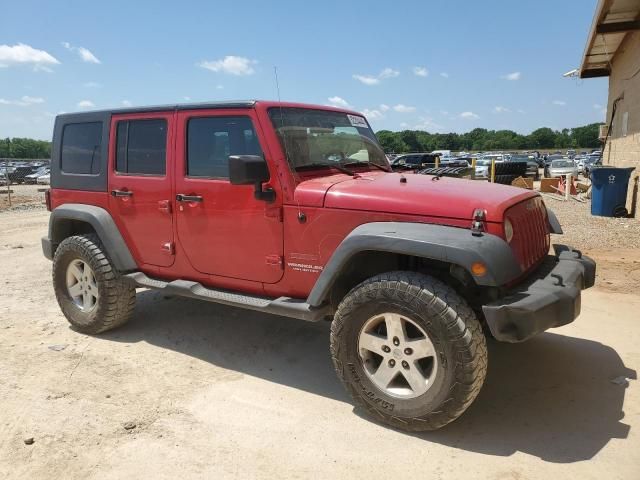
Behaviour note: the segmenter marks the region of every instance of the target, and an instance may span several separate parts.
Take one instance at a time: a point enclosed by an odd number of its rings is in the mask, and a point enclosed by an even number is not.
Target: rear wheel
[[[341,302],[332,324],[331,351],[334,366],[339,377],[355,401],[374,417],[391,426],[410,431],[435,430],[458,418],[476,397],[484,381],[487,363],[486,341],[474,312],[454,290],[435,278],[412,272],[393,272],[374,277],[355,287]]]
[[[135,305],[135,288],[114,269],[105,254],[97,235],[71,236],[62,241],[55,251],[53,266],[53,281],[56,297],[63,313],[74,329],[87,334],[97,334],[117,327],[127,322],[131,316]]]

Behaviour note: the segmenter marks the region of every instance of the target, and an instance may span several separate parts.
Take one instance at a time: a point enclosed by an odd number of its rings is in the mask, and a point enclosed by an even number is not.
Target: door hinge
[[[279,255],[268,255],[264,258],[266,258],[266,264],[272,266],[276,266],[282,268],[283,268],[283,257]]]
[[[175,251],[173,242],[165,242],[162,246],[161,248],[164,252],[169,254],[170,255],[174,255]]]

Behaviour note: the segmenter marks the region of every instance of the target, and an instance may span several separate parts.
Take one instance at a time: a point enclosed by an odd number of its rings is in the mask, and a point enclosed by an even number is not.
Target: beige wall
[[[640,32],[636,31],[627,35],[613,60],[609,82],[609,94],[607,116],[607,124],[611,119],[613,101],[621,95],[625,95],[623,99],[619,101],[610,137],[604,152],[603,163],[621,167],[632,166],[636,168],[632,175],[632,179],[640,174]],[[628,118],[626,136],[623,135],[623,119],[626,112]],[[627,208],[631,209],[632,181],[629,186],[629,192]],[[636,212],[636,220],[640,220],[640,212]],[[640,205],[636,206],[640,209]]]

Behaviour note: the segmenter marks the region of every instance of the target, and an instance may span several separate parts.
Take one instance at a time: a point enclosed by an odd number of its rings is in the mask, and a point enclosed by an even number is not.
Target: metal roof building
[[[609,77],[609,84],[606,125],[601,136],[606,137],[603,158],[603,163],[615,166],[632,166],[636,168],[634,181],[637,185],[640,169],[640,0],[599,0],[596,9],[579,70],[580,78]],[[628,203],[634,211],[632,203],[637,203],[633,197],[633,188],[630,187]]]

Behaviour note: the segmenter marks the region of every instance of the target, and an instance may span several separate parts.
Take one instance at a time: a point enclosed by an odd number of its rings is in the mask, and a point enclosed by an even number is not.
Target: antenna
[[[279,102],[281,102],[280,92],[279,85],[278,74],[277,70],[277,66],[274,66],[274,73],[276,86],[277,92],[277,97]]]

